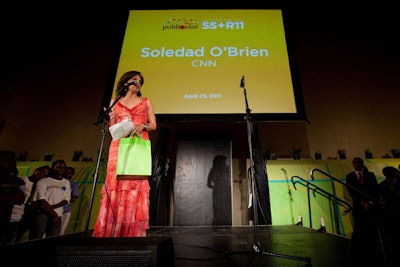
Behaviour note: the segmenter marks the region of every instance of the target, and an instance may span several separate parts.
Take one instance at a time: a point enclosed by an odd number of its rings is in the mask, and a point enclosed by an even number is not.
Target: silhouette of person
[[[230,173],[230,169],[227,163],[227,158],[222,155],[216,155],[213,160],[213,165],[209,173],[207,183],[207,187],[212,189],[213,201],[213,221],[212,225],[232,225],[231,210],[231,194]]]
[[[385,180],[381,181],[379,185],[383,199],[386,205],[390,208],[400,208],[400,171],[396,168],[391,166],[387,166],[382,169],[383,176],[384,175],[385,176]]]
[[[391,166],[387,166],[382,169],[383,176],[385,176],[385,180],[381,181],[379,185],[381,190],[382,197],[385,204],[383,211],[382,219],[383,223],[383,228],[386,234],[389,244],[389,249],[392,253],[392,262],[393,266],[400,266],[400,258],[395,252],[400,251],[400,227],[399,229],[400,221],[400,171],[396,168]]]
[[[3,150],[5,151],[0,151],[0,245],[7,243],[10,229],[10,222],[12,211],[13,205],[20,205],[24,203],[25,197],[25,186],[23,180],[18,177],[17,162],[17,158],[14,151]]]
[[[14,205],[11,216],[11,221],[13,229],[10,237],[10,241],[15,242],[20,242],[25,234],[28,230],[31,224],[33,214],[31,205],[34,190],[35,192],[37,182],[41,179],[47,177],[51,167],[48,165],[44,165],[35,169],[32,175],[20,177],[24,182],[26,188],[25,195],[25,200],[23,204],[19,205]]]
[[[371,263],[376,264],[373,266],[379,266],[384,260],[383,253],[384,255],[383,246],[380,238],[381,232],[379,219],[380,211],[380,189],[375,174],[366,168],[362,159],[358,157],[354,157],[352,162],[354,170],[346,175],[346,184],[352,187],[346,187],[353,200],[353,206],[352,213],[354,224],[354,229],[352,234],[349,252],[349,266],[370,266]]]

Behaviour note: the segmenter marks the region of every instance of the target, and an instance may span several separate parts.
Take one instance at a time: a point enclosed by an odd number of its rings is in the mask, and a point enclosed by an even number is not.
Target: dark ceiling
[[[54,48],[58,41],[65,31],[70,31],[82,22],[95,24],[96,23],[103,24],[102,27],[112,27],[116,20],[120,19],[123,24],[129,9],[271,9],[283,9],[284,17],[289,23],[295,24],[300,21],[309,25],[313,25],[325,23],[339,23],[348,25],[364,35],[371,35],[383,40],[397,52],[400,42],[400,18],[397,14],[397,8],[394,1],[382,0],[379,4],[366,2],[359,4],[343,0],[334,1],[330,0],[320,1],[281,0],[263,1],[248,0],[233,4],[218,4],[214,1],[206,0],[196,4],[196,8],[193,7],[194,3],[192,2],[186,6],[176,2],[164,2],[156,4],[146,1],[134,1],[98,1],[91,5],[86,2],[79,2],[69,1],[63,4],[59,2],[52,4],[40,4],[30,1],[23,2],[17,1],[3,9],[0,18],[0,28],[2,35],[3,58],[43,53]]]

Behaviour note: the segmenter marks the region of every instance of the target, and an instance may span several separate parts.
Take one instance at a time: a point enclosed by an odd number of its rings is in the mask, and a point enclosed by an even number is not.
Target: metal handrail
[[[310,191],[312,191],[315,198],[315,193],[317,193],[329,199],[330,201],[335,196],[329,192],[306,180],[298,176],[292,176],[291,179],[294,188],[297,190],[296,185],[296,183],[300,184],[306,187],[307,187],[307,194],[308,206],[309,214],[310,228],[312,228],[311,205],[310,196]],[[343,212],[347,213],[351,211],[352,207],[349,203],[339,198],[336,198],[337,203],[342,206],[347,206],[347,209]],[[303,182],[297,181],[295,181],[296,178],[302,181]],[[337,214],[334,215],[337,216]]]
[[[376,203],[379,203],[383,205],[382,201],[379,200],[375,198],[353,186],[348,184],[341,181],[337,178],[317,168],[314,168],[310,171],[310,175],[313,181],[314,179],[315,181],[314,172],[318,172],[330,178],[331,180],[332,189],[334,200],[335,218],[337,233],[340,234],[339,221],[337,205],[337,199],[334,182],[337,182],[341,184],[346,187],[351,189],[366,197],[372,201]]]

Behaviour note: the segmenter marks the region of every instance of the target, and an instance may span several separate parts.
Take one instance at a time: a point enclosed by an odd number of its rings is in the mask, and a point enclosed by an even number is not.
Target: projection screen
[[[114,93],[118,78],[125,72],[131,70],[141,71],[146,80],[141,93],[152,100],[158,121],[243,120],[243,115],[249,109],[254,120],[262,121],[271,120],[305,120],[303,101],[295,67],[288,48],[282,9],[250,10],[188,10],[130,10],[128,15],[117,66],[114,78]]]

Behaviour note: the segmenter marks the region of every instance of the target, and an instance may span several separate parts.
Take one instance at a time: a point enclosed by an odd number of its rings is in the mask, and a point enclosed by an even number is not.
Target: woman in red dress
[[[148,176],[142,176],[143,179],[127,180],[117,180],[116,169],[116,165],[118,153],[119,140],[112,140],[109,149],[106,180],[101,190],[101,198],[99,212],[94,228],[93,237],[145,237],[147,228],[149,230],[149,213],[150,199],[149,201],[150,188]],[[148,98],[143,97],[140,90],[145,80],[139,71],[128,71],[122,75],[117,84],[116,96],[122,96],[118,102],[113,106],[109,114],[110,119],[109,127],[127,118],[131,119],[134,125],[133,131],[137,134],[141,135],[143,139],[148,140],[149,136],[148,132],[156,130],[157,126],[156,119],[152,104]],[[110,106],[114,103],[115,99],[113,99]]]

